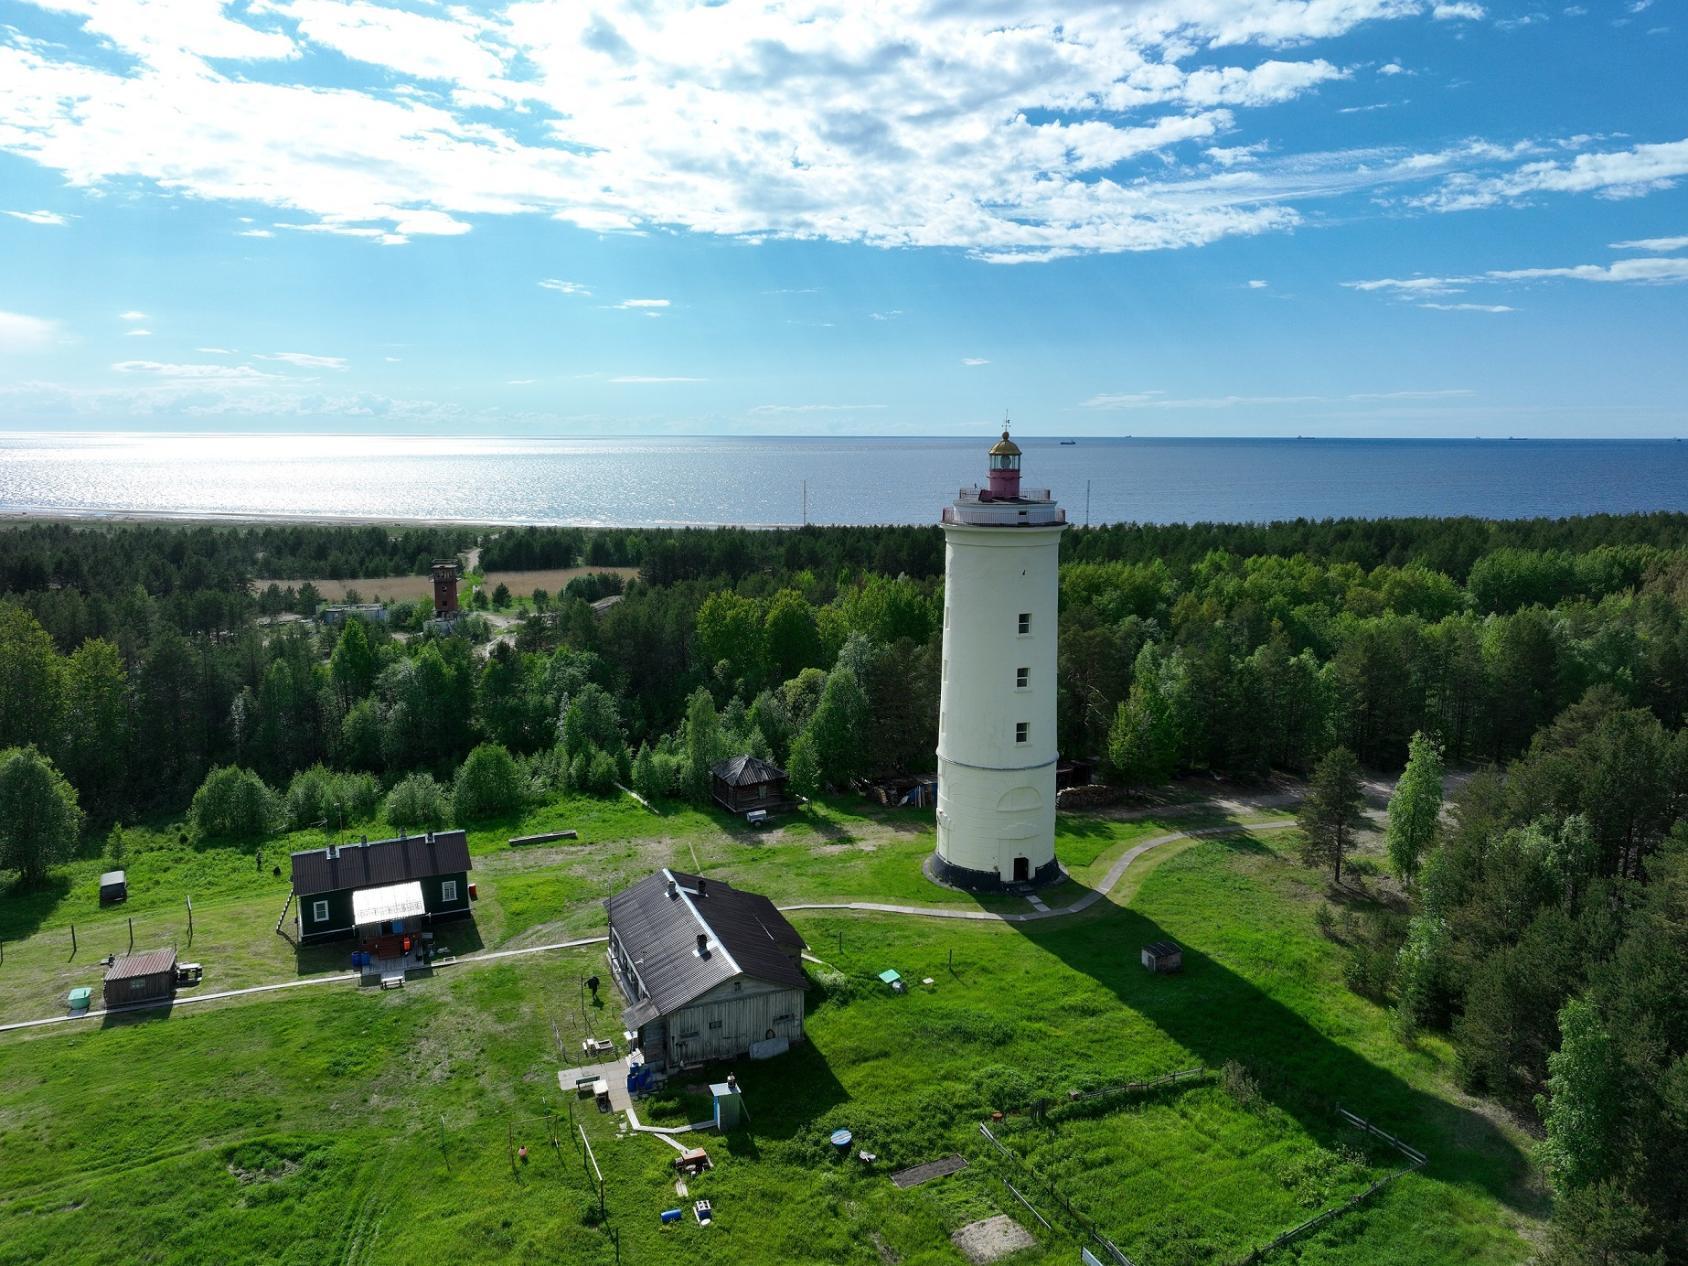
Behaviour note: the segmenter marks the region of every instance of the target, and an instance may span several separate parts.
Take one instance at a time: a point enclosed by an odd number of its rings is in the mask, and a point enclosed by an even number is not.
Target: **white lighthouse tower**
[[[946,539],[945,595],[938,770],[937,846],[931,869],[944,882],[975,889],[1048,882],[1059,874],[1054,852],[1056,773],[1056,703],[1059,540],[1066,518],[1047,490],[1021,488],[1021,451],[1006,431],[990,450],[988,486],[965,488],[941,516]]]

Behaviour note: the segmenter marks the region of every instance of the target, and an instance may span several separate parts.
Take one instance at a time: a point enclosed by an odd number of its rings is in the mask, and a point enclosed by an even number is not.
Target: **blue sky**
[[[0,428],[460,434],[965,433],[1010,414],[1034,435],[1679,435],[1688,428],[1688,0],[1533,6],[1379,0],[805,4],[525,3],[460,8],[427,2],[0,0]]]

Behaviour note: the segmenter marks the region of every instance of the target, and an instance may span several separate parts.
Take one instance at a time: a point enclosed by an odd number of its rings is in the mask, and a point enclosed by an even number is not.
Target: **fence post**
[[[188,922],[188,945],[191,947],[194,935],[193,909],[190,895],[186,897],[186,902]]]
[[[70,926],[70,934],[72,942],[72,960],[76,956],[77,950],[77,941],[75,928],[73,922]]]
[[[134,934],[133,933],[133,920],[131,915],[126,922],[128,922],[129,942],[129,954],[133,953]]]

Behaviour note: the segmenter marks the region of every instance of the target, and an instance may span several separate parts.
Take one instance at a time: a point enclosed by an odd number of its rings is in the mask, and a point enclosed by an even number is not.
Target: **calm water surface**
[[[514,439],[0,433],[0,512],[71,516],[127,515],[193,517],[424,520],[583,525],[790,524],[802,521],[804,480],[810,523],[931,523],[961,484],[983,479],[990,436],[975,439],[763,438]],[[1463,441],[1183,439],[1083,439],[1072,445],[1016,436],[1024,449],[1027,486],[1050,486],[1075,522],[1092,521],[1261,521],[1301,517],[1457,515],[1512,517],[1688,509],[1688,444],[1672,441]]]

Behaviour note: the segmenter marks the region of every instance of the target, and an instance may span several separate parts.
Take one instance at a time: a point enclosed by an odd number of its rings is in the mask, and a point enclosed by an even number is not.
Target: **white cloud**
[[[1480,312],[1493,314],[1514,312],[1516,309],[1510,306],[1464,302],[1454,303],[1430,302],[1422,302],[1415,305],[1424,309],[1444,311],[1459,311]]]
[[[1454,3],[1437,3],[1432,10],[1432,17],[1437,21],[1460,20],[1475,21],[1480,20],[1485,16],[1486,10],[1482,5],[1468,2],[1458,2]]]
[[[591,290],[582,284],[570,281],[555,279],[545,279],[537,283],[539,287],[568,295],[591,296]]]
[[[964,357],[961,362],[964,366],[973,367],[986,365],[991,363],[990,359],[974,357]]]
[[[149,329],[141,328],[134,328],[124,332],[124,337],[149,337],[152,333]]]
[[[1627,258],[1606,266],[1588,264],[1566,267],[1549,267],[1491,271],[1485,275],[1487,279],[1499,281],[1522,281],[1548,279],[1564,279],[1604,283],[1672,284],[1688,282],[1688,258]]]
[[[137,310],[130,310],[119,314],[118,319],[127,322],[134,322],[148,320],[148,314]]]
[[[1269,283],[1265,280],[1257,279],[1251,279],[1245,283],[1247,288],[1252,289],[1263,289],[1268,288]]]
[[[1608,198],[1626,198],[1671,187],[1688,172],[1688,139],[1674,142],[1637,145],[1628,150],[1580,154],[1567,162],[1543,161],[1526,164],[1500,176],[1480,177],[1464,173],[1450,176],[1439,189],[1416,202],[1438,211],[1457,211],[1487,207],[1502,202],[1522,199],[1535,192],[1592,193]]]
[[[1665,253],[1688,249],[1688,235],[1640,239],[1610,243],[1610,249],[1622,251],[1645,251]]]
[[[19,220],[39,225],[52,226],[65,226],[68,222],[66,217],[58,213],[46,210],[29,211],[13,210],[5,210],[0,213]]]
[[[632,298],[623,300],[613,305],[616,309],[629,310],[648,310],[665,309],[671,306],[670,300],[663,298]]]
[[[244,237],[255,238],[273,238],[275,235],[273,230],[257,228],[237,231],[236,235]]]
[[[894,320],[903,315],[903,310],[899,309],[893,309],[885,311],[875,311],[868,314],[872,320],[881,322]]]
[[[282,362],[299,368],[326,369],[341,371],[348,369],[348,362],[344,357],[327,356],[295,352],[279,352],[270,354],[259,354],[254,358],[269,361]]]
[[[41,351],[52,345],[60,337],[60,327],[56,321],[24,314],[0,311],[0,355]]]
[[[695,383],[709,381],[705,378],[686,376],[628,375],[609,377],[608,382],[616,384],[651,384],[674,383]]]
[[[221,355],[231,355],[236,354],[234,350],[218,347],[199,347],[194,350],[200,354]]]
[[[1549,18],[1544,14],[1537,11],[1508,18],[1497,19],[1494,24],[1497,29],[1504,30],[1511,30],[1547,22]]]
[[[1365,292],[1380,291],[1403,295],[1421,294],[1425,295],[1455,293],[1471,280],[1470,278],[1450,278],[1422,276],[1403,279],[1390,278],[1345,282],[1341,283],[1343,287]]]
[[[893,247],[959,247],[996,262],[1187,246],[1293,226],[1301,218],[1285,201],[1306,191],[1294,181],[1222,189],[1180,178],[1180,153],[1237,127],[1236,112],[1298,98],[1349,72],[1321,57],[1264,56],[1421,11],[1417,0],[1180,0],[1121,8],[1025,0],[1006,21],[1001,6],[609,3],[600,9],[554,0],[518,0],[496,15],[457,5],[415,12],[361,0],[259,0],[243,8],[196,0],[113,7],[90,0],[46,0],[72,16],[106,51],[0,36],[0,149],[35,160],[81,188],[143,187],[293,216],[267,229],[335,235],[396,247],[417,237],[468,233],[475,217],[537,213],[598,233],[680,229],[745,238],[829,239]],[[350,86],[324,87],[322,49],[372,68]]]
[[[1377,73],[1382,76],[1390,77],[1406,73],[1405,69],[1397,62],[1392,62],[1384,65],[1379,68]]]
[[[279,379],[280,375],[268,373],[249,366],[235,366],[216,364],[181,364],[139,360],[128,360],[114,363],[111,367],[117,373],[139,375],[178,382],[195,381],[213,381],[222,385],[271,381]]]
[[[1425,300],[1463,293],[1472,286],[1550,280],[1570,280],[1612,284],[1669,284],[1688,283],[1688,257],[1642,257],[1619,260],[1609,265],[1590,264],[1512,269],[1493,269],[1470,275],[1446,277],[1423,276],[1402,279],[1388,278],[1340,283],[1346,288],[1364,292],[1377,292],[1416,302],[1418,306],[1452,310],[1508,311],[1498,305],[1430,303]]]
[[[507,385],[531,385],[537,382],[537,379],[531,378],[507,379]]]

